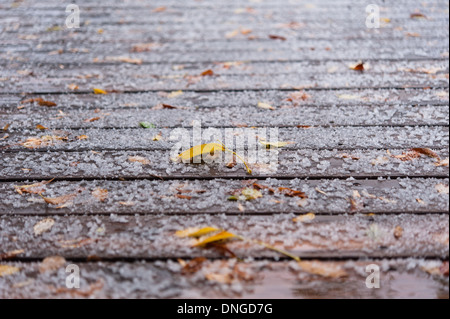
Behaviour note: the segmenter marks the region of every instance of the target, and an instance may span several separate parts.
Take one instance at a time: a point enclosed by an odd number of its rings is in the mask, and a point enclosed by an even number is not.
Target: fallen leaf
[[[157,13],[166,11],[168,9],[164,6],[159,6],[161,7],[158,7],[152,10],[152,12]]]
[[[9,136],[9,134],[5,134],[4,136],[0,138],[0,140],[4,140],[8,138]]]
[[[45,185],[51,183],[54,179],[47,181],[43,181],[38,183],[27,185],[23,185],[19,186],[15,185],[14,187],[17,192],[22,195],[23,193],[36,194],[40,194],[44,192],[45,191],[43,187]]]
[[[204,246],[209,244],[214,243],[221,241],[223,241],[234,238],[236,238],[238,237],[234,234],[226,231],[222,231],[222,232],[201,239],[192,246],[195,247]]]
[[[36,129],[45,130],[49,129],[48,128],[43,126],[39,124],[37,126],[36,124]]]
[[[213,227],[205,227],[203,228],[189,228],[182,230],[176,231],[175,235],[181,238],[188,237],[200,237],[208,234],[214,232],[220,231],[220,229]]]
[[[47,257],[43,260],[39,266],[39,271],[41,274],[44,273],[48,273],[53,272],[59,269],[64,266],[66,263],[66,259],[60,256],[50,256],[52,257]]]
[[[21,102],[21,104],[35,103],[35,102],[39,104],[37,105],[51,107],[57,106],[57,104],[53,102],[44,100],[45,99],[39,98],[30,98],[32,99],[28,99]]]
[[[76,139],[81,140],[89,139],[88,138],[88,136],[86,135],[79,135],[81,136],[77,136]]]
[[[155,125],[148,122],[140,122],[139,125],[143,128],[153,128],[157,127]]]
[[[428,148],[412,148],[412,151],[425,155],[429,157],[434,158],[439,160],[440,159],[439,155],[430,149]]]
[[[160,44],[158,43],[139,43],[141,44],[134,45],[130,51],[133,53],[136,52],[136,53],[143,52],[148,52],[155,48],[160,47]]]
[[[311,274],[316,275],[327,278],[337,279],[345,277],[348,277],[348,273],[342,268],[335,263],[330,263],[315,261],[302,261],[298,263],[302,270]]]
[[[79,88],[79,86],[73,83],[68,85],[68,89],[73,90],[78,90]]]
[[[283,142],[279,141],[273,142],[268,142],[261,140],[258,141],[268,149],[275,148],[281,148],[291,144],[295,144],[295,142],[289,141]]]
[[[66,205],[72,201],[77,195],[78,194],[67,194],[69,195],[65,195],[53,198],[48,198],[41,195],[45,202],[52,205],[62,205],[56,208],[61,208],[66,207]]]
[[[253,188],[247,188],[249,187],[245,188],[239,193],[241,194],[235,194],[229,197],[228,200],[243,200],[250,201],[259,198],[263,197],[262,193],[259,191]]]
[[[92,122],[96,121],[101,119],[101,117],[96,117],[92,118],[84,120],[85,123]]]
[[[54,225],[55,223],[54,219],[50,218],[45,218],[34,225],[33,230],[34,230],[34,234],[35,236],[39,236],[45,232],[50,231]]]
[[[218,282],[222,284],[230,284],[232,283],[234,278],[232,274],[230,273],[221,274],[219,273],[207,273],[206,275],[205,273],[205,278],[210,281],[214,281]]]
[[[183,267],[180,272],[184,275],[188,275],[193,274],[197,272],[202,268],[203,264],[207,259],[204,257],[197,257],[193,259],[186,263],[180,259],[179,261],[180,263]]]
[[[308,197],[304,192],[284,187],[280,187],[279,186],[278,191],[286,196],[291,197],[297,197],[304,198],[308,198]]]
[[[62,142],[67,141],[67,137],[44,135],[46,136],[36,137],[32,137],[28,138],[25,142],[19,144],[27,148],[32,149],[44,147],[53,146]]]
[[[298,217],[293,218],[293,221],[296,222],[310,222],[315,219],[315,214],[313,213],[307,213],[307,214],[296,216]]]
[[[439,160],[434,163],[435,166],[438,167],[445,166],[449,166],[449,158],[444,158],[446,159]]]
[[[1,253],[0,256],[0,260],[8,259],[13,258],[21,254],[25,253],[25,250],[21,249],[16,249],[16,250],[5,252],[7,253]]]
[[[357,63],[349,66],[350,69],[358,71],[363,71],[365,70],[364,65],[365,64],[361,61]]]
[[[403,231],[404,231],[402,227],[400,226],[396,226],[393,233],[395,238],[398,239],[400,239],[403,235]]]
[[[93,88],[94,95],[95,94],[107,94],[107,92],[105,90],[97,88]]]
[[[157,141],[161,140],[162,136],[162,132],[159,133],[152,138],[153,141]]]
[[[142,59],[126,57],[127,56],[109,56],[105,58],[105,61],[112,62],[119,62],[133,64],[139,65],[143,63]]]
[[[260,108],[265,109],[271,110],[275,110],[277,108],[275,108],[271,105],[267,103],[262,102],[258,102],[257,106]]]
[[[207,156],[213,156],[216,152],[220,152],[225,151],[225,149],[222,144],[214,143],[210,143],[208,144],[204,144],[195,146],[188,150],[178,155],[178,158],[182,160],[184,162],[191,162],[194,158],[202,156],[202,157]]]
[[[136,162],[140,163],[144,165],[149,165],[151,163],[150,160],[147,159],[143,157],[139,156],[129,156],[128,159],[128,161],[132,162]]]
[[[426,16],[423,14],[419,12],[414,12],[416,13],[411,13],[410,16],[411,19],[426,19]]]
[[[4,277],[15,274],[16,273],[20,271],[21,270],[17,267],[6,265],[0,265],[0,277]]]
[[[169,98],[175,98],[183,94],[184,92],[181,90],[177,90],[179,91],[173,91],[166,96]]]
[[[439,193],[444,194],[449,194],[449,185],[446,185],[441,183],[436,185],[435,184],[435,188]]]
[[[426,203],[422,200],[420,198],[416,198],[416,200],[419,204],[424,205],[426,205]]]
[[[98,200],[98,201],[103,202],[107,199],[108,195],[108,190],[106,189],[97,188],[91,192],[92,196]]]
[[[121,204],[119,205],[130,207],[135,205],[135,203],[131,201],[121,201],[117,203]]]
[[[319,193],[323,194],[323,195],[327,196],[329,195],[325,192],[321,190],[317,187],[314,189]]]
[[[287,39],[286,37],[277,35],[269,35],[268,37],[273,40],[277,40],[286,41]]]
[[[209,69],[201,73],[201,76],[213,76],[214,74],[213,70]]]

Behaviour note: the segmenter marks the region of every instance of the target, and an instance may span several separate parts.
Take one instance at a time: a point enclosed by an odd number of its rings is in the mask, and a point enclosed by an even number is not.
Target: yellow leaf
[[[235,234],[225,231],[223,231],[219,233],[203,239],[193,245],[193,247],[203,246],[209,244],[237,237]]]
[[[200,237],[212,232],[219,231],[220,229],[213,227],[206,227],[202,228],[189,228],[182,230],[176,231],[175,235],[181,238],[188,237]]]
[[[292,221],[297,222],[309,222],[315,219],[315,214],[313,213],[309,213],[307,214],[301,215],[292,219],[294,220]]]
[[[20,269],[16,267],[12,266],[4,265],[0,265],[0,277],[4,277],[19,272]]]
[[[262,140],[258,141],[267,148],[269,149],[272,148],[279,148],[284,147],[291,144],[292,144],[296,143],[291,141],[284,142],[278,141],[274,142],[270,142],[260,141]]]
[[[93,88],[94,95],[95,94],[106,94],[108,93],[104,90],[97,88]]]
[[[43,126],[43,125],[38,124],[37,126],[36,124],[36,129],[45,130],[49,129],[48,128]]]
[[[174,91],[167,95],[169,96],[166,97],[170,98],[174,98],[179,96],[183,94],[183,91],[181,90],[177,91]]]
[[[202,155],[212,155],[217,151],[223,151],[225,150],[223,146],[217,143],[211,143],[207,144],[204,144],[195,146],[188,150],[178,155],[179,158],[185,162],[191,160],[195,157]]]
[[[258,105],[256,105],[260,108],[264,109],[275,110],[275,108],[271,105],[267,103],[262,102],[258,102]]]

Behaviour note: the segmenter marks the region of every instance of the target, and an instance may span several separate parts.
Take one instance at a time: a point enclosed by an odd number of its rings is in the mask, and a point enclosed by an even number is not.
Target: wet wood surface
[[[448,298],[449,208],[449,178],[448,1],[385,1],[380,8],[381,28],[367,29],[365,3],[347,0],[314,2],[265,0],[257,1],[82,1],[80,29],[65,28],[66,6],[54,0],[1,1],[0,7],[0,298],[444,298]],[[283,148],[267,150],[260,142],[258,151],[276,159],[276,166],[250,162],[251,176],[241,161],[227,167],[231,157],[212,164],[175,163],[172,158],[195,143],[191,140],[174,150],[178,138],[191,136],[197,124],[227,145],[247,136],[257,139],[266,133],[276,140],[293,142]],[[221,244],[197,248],[195,238],[179,238],[175,232],[191,227],[213,227],[236,234],[236,238]],[[67,289],[65,266],[75,263],[81,270],[81,289]],[[381,289],[368,289],[365,284],[369,264],[377,264],[381,270]],[[229,196],[239,196],[244,189],[256,190],[263,197],[235,201]],[[246,153],[253,144],[244,139],[238,153]],[[348,67],[364,61],[363,72]],[[102,89],[108,94],[94,94],[94,89]],[[42,142],[52,136],[51,143]]]

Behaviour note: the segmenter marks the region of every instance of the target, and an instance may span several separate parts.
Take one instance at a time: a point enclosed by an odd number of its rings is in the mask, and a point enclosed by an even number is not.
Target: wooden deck
[[[367,29],[365,3],[360,1],[191,0],[187,1],[87,0],[80,2],[80,28],[67,30],[65,6],[54,0],[0,1],[0,298],[438,298],[448,298],[449,211],[449,88],[449,1],[387,0],[380,6],[381,28]],[[278,140],[294,142],[279,150],[277,171],[255,164],[251,176],[240,161],[236,166],[174,163],[169,157],[175,142],[169,138],[176,128],[191,131],[194,121],[201,122],[203,129],[214,128],[225,138],[264,127],[278,129]],[[192,246],[192,238],[179,238],[174,233],[187,227],[217,227],[246,238],[202,248]],[[381,289],[366,288],[366,265],[377,264],[381,271]],[[81,269],[81,288],[66,288],[66,265],[75,264]],[[263,196],[250,201],[229,201],[230,194],[245,187],[259,190]],[[306,198],[285,195],[283,188],[301,191]],[[302,222],[294,218],[313,212],[315,219]],[[266,246],[270,246],[301,258],[299,262]],[[348,66],[363,61],[364,71],[353,70]],[[52,180],[47,184],[25,189],[21,187]],[[102,89],[108,94],[94,94],[93,89]],[[142,128],[140,122],[150,122],[150,128]]]

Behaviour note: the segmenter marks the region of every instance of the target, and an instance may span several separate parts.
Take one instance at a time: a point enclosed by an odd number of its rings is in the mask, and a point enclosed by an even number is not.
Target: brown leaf
[[[44,135],[46,136],[36,137],[32,137],[28,138],[25,142],[19,144],[23,146],[30,149],[53,146],[62,142],[68,141],[67,137]]]
[[[213,70],[209,69],[201,73],[201,76],[213,76],[214,74]]]
[[[272,34],[268,36],[270,39],[275,40],[280,40],[285,41],[288,39],[285,37],[277,35],[272,35]]]
[[[363,62],[359,62],[355,64],[350,66],[350,69],[358,71],[363,71],[365,70],[364,65],[364,63]]]
[[[419,12],[414,12],[416,13],[411,13],[410,16],[411,19],[426,19],[426,16],[423,14]]]
[[[140,163],[144,165],[149,165],[151,162],[147,159],[143,157],[139,156],[129,156],[128,159],[128,161],[132,162],[136,162]]]
[[[188,275],[193,274],[197,272],[202,268],[203,264],[207,259],[204,257],[198,257],[191,260],[187,263],[184,263],[181,273],[184,275]]]
[[[41,274],[44,273],[53,272],[64,266],[66,263],[66,259],[60,256],[52,256],[50,257],[46,257],[39,266],[39,271]]]
[[[0,260],[8,259],[16,257],[18,255],[25,253],[25,250],[21,249],[15,249],[17,250],[9,251],[5,253],[0,254]]]
[[[108,195],[108,190],[106,189],[97,188],[91,192],[92,196],[96,198],[98,201],[103,202],[107,199]]]
[[[315,261],[302,261],[298,263],[302,270],[311,274],[316,275],[323,277],[335,279],[343,278],[348,276],[348,274],[345,270],[335,263],[331,263]]]
[[[19,186],[15,185],[14,187],[17,192],[22,195],[23,193],[36,194],[40,194],[44,192],[45,190],[43,186],[52,182],[54,179],[48,181],[44,181],[37,183],[29,185],[23,185]]]
[[[36,129],[45,130],[49,129],[48,128],[43,126],[43,125],[38,124],[37,126],[36,124]]]
[[[38,103],[38,105],[43,106],[52,107],[57,106],[57,104],[53,102],[44,100],[45,99],[39,98],[32,98],[25,100],[21,102],[21,104]]]
[[[412,148],[412,151],[425,155],[429,157],[434,158],[439,160],[440,159],[439,155],[430,149],[428,148]]]
[[[193,198],[190,196],[178,194],[175,194],[175,197],[182,199],[187,199],[189,200]]]
[[[402,227],[400,226],[396,226],[393,233],[395,238],[398,239],[400,239],[403,235],[403,231],[404,231]]]
[[[96,117],[92,118],[84,120],[84,122],[88,123],[89,122],[93,122],[98,120],[102,118],[100,117]]]
[[[45,202],[52,205],[64,205],[56,208],[60,208],[65,207],[65,205],[71,202],[77,195],[75,192],[74,194],[70,194],[57,197],[53,198],[50,198],[44,197],[41,195]]]
[[[286,196],[291,197],[297,197],[304,198],[308,198],[308,197],[304,192],[284,187],[280,187],[278,188],[279,192],[280,192]]]

